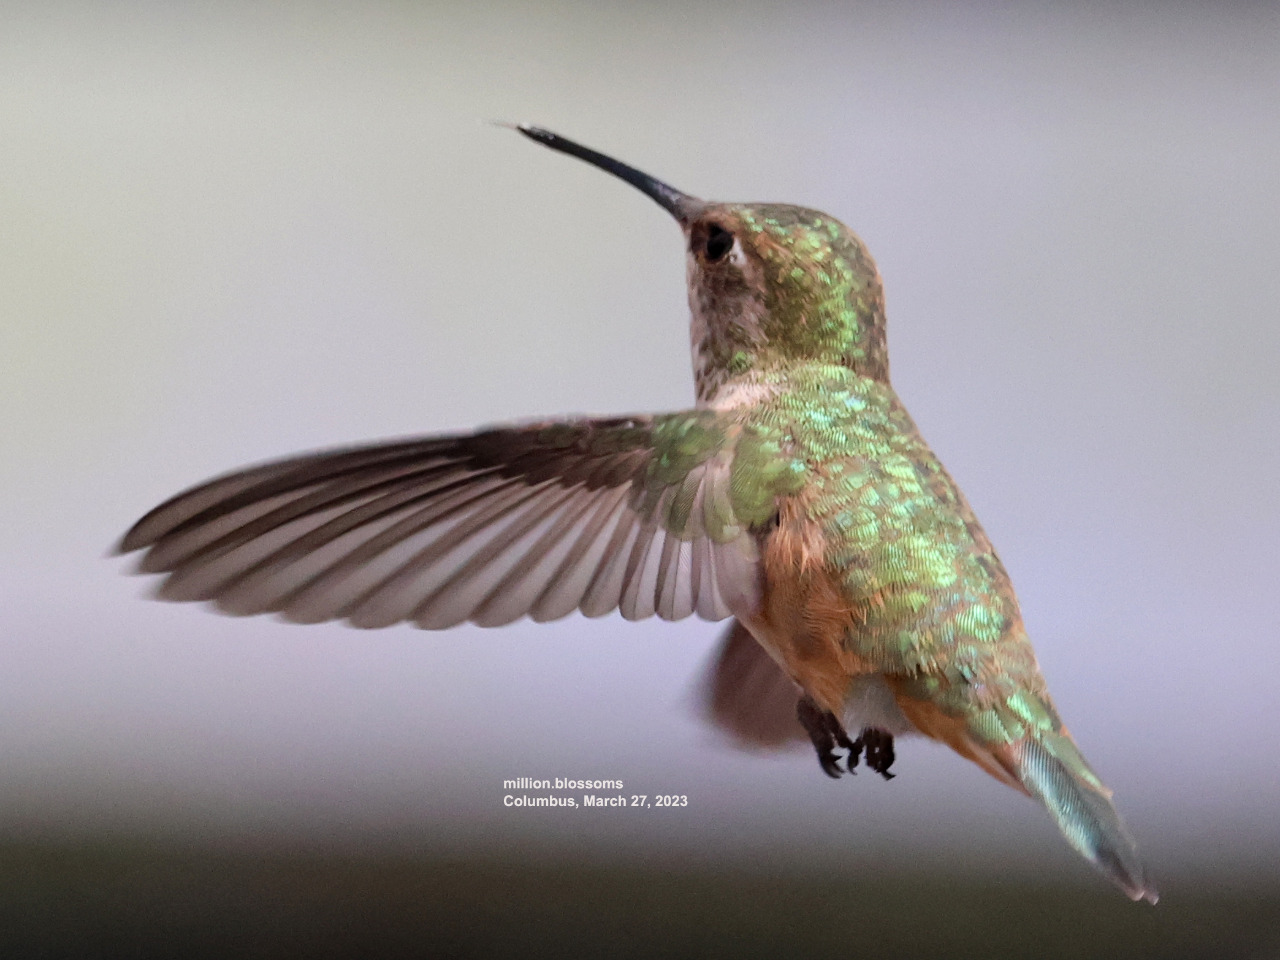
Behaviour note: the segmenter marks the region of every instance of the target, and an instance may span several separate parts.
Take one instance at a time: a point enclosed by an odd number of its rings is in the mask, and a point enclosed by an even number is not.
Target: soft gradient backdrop
[[[867,775],[830,783],[807,751],[772,759],[730,752],[694,716],[692,689],[721,628],[700,622],[628,624],[617,618],[441,633],[295,626],[152,602],[109,548],[139,514],[181,488],[239,465],[312,448],[539,415],[667,410],[691,403],[680,234],[663,212],[623,184],[482,121],[529,120],[570,135],[706,198],[791,201],[824,209],[855,227],[877,258],[887,286],[894,382],[926,435],[962,485],[1012,571],[1046,675],[1075,736],[1109,784],[1158,875],[1264,866],[1280,855],[1279,594],[1280,414],[1280,15],[1275,4],[1073,5],[371,4],[10,4],[0,11],[0,701],[0,832],[9,837],[133,833],[342,846],[557,851],[735,861],[941,856],[987,862],[993,871],[1094,880],[1038,808],[939,747],[904,741],[892,784]],[[503,809],[501,780],[517,776],[623,778],[628,792],[688,794],[686,810],[559,812]]]

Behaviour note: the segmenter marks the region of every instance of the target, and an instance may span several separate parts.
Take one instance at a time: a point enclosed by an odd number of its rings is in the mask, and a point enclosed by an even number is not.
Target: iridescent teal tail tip
[[[1069,844],[1091,862],[1134,901],[1145,900],[1152,904],[1158,903],[1159,895],[1138,855],[1136,845],[1107,795],[1086,781],[1077,770],[1093,777],[1072,742],[1064,736],[1059,745],[1068,755],[1060,759],[1040,741],[1032,739],[1024,742],[1019,753],[1021,780],[1030,792],[1044,804]]]

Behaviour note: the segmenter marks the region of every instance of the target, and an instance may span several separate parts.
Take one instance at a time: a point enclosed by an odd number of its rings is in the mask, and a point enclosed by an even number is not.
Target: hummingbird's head
[[[876,265],[858,237],[837,220],[814,210],[789,205],[709,203],[684,193],[632,167],[541,128],[520,126],[519,131],[544,145],[580,158],[632,184],[665,208],[680,224],[687,242],[687,274],[698,399],[708,402],[725,382],[753,371],[775,370],[797,362],[812,361],[845,366],[862,375],[884,381],[888,377],[883,291]]]
[[[807,360],[842,365],[870,378],[888,380],[882,283],[874,263],[862,242],[844,224],[818,211],[784,204],[702,204],[680,221],[688,239],[687,276],[700,398],[708,399],[722,382],[749,370]]]

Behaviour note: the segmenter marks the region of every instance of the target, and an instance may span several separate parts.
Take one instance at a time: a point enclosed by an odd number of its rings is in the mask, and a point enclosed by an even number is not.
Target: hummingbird
[[[361,629],[407,622],[426,629],[556,620],[577,610],[589,617],[732,620],[704,685],[707,715],[741,746],[778,747],[808,739],[828,776],[854,771],[860,762],[889,780],[898,736],[920,735],[940,741],[999,781],[1042,803],[1069,844],[1136,901],[1159,899],[1106,787],[1087,762],[1053,706],[1006,570],[963,494],[924,440],[890,383],[883,283],[867,247],[845,224],[820,211],[787,204],[705,202],[604,154],[539,127],[519,125],[525,137],[602,169],[639,189],[675,218],[685,242],[696,404],[666,414],[543,420],[452,435],[387,441],[301,455],[232,472],[177,494],[142,517],[120,541],[119,553],[143,550],[138,571],[165,575],[157,595],[175,601],[209,601],[232,615],[272,613],[302,624],[342,619]]]

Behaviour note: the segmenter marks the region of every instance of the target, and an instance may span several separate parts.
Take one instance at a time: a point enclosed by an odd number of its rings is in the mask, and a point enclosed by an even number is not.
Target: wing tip
[[[107,557],[115,557],[127,555],[149,546],[154,542],[154,538],[148,538],[142,528],[143,521],[139,520],[108,549]]]

